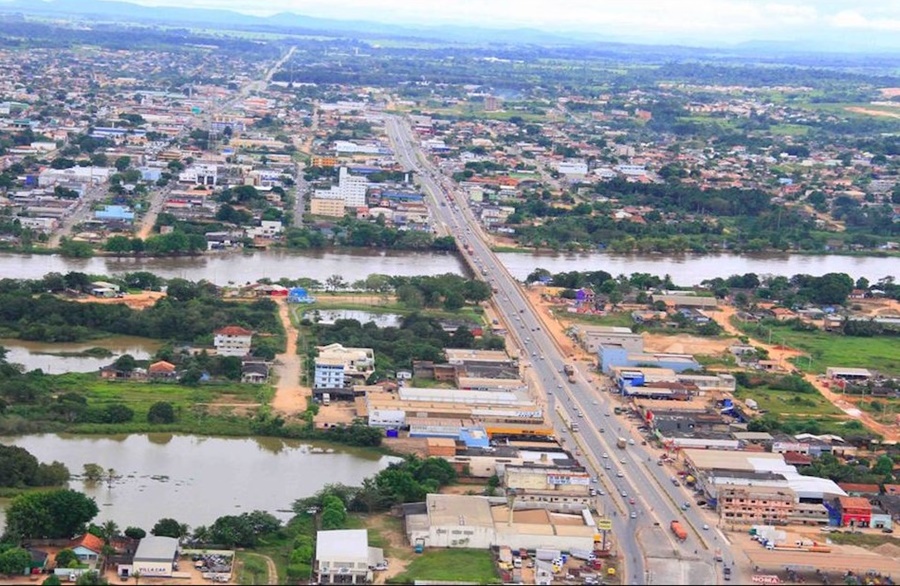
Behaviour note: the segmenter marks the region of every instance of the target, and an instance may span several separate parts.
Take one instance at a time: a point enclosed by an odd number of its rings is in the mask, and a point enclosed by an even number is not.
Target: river
[[[183,278],[193,281],[205,280],[219,285],[242,284],[264,278],[275,280],[282,278],[311,278],[323,282],[334,274],[339,274],[349,283],[375,273],[396,276],[435,275],[447,273],[463,274],[464,269],[461,260],[455,255],[430,252],[388,251],[357,249],[298,251],[283,249],[210,253],[193,257],[138,258],[128,257],[94,257],[87,259],[66,258],[59,255],[37,255],[14,253],[0,253],[0,275],[9,278],[38,279],[51,272],[64,273],[75,271],[96,275],[116,275],[138,271],[148,271],[165,278]]]
[[[310,445],[302,442],[272,438],[228,438],[165,434],[145,434],[125,436],[82,436],[43,434],[0,438],[3,443],[24,447],[42,462],[57,460],[65,463],[73,474],[81,474],[85,463],[97,463],[106,469],[113,468],[119,477],[110,488],[105,481],[92,486],[78,479],[70,481],[70,487],[95,498],[100,510],[96,523],[113,518],[120,527],[137,526],[149,531],[159,518],[170,517],[194,527],[211,524],[217,517],[263,509],[285,520],[291,516],[289,512],[294,499],[310,496],[329,483],[356,485],[398,459],[349,448],[336,447],[334,453],[315,453]]]
[[[121,355],[128,354],[139,360],[148,360],[162,344],[160,341],[146,338],[123,336],[111,336],[104,338],[85,342],[69,343],[52,343],[28,341],[16,339],[0,339],[0,346],[7,350],[7,362],[24,365],[26,371],[41,368],[45,374],[61,374],[69,372],[96,372],[102,367],[110,364]],[[89,356],[66,356],[60,354],[77,353],[96,347],[110,350],[114,355],[105,357]]]
[[[498,257],[515,278],[523,280],[536,268],[543,268],[553,273],[576,271],[605,271],[615,276],[622,274],[645,273],[660,276],[670,274],[675,284],[685,286],[697,285],[708,279],[753,273],[758,275],[791,276],[798,274],[807,274],[817,276],[832,272],[849,274],[854,280],[864,276],[873,283],[884,277],[900,275],[900,257],[872,257],[833,255],[727,254],[702,255],[690,254],[665,256],[661,255],[632,255],[603,252],[575,254],[527,253],[499,253]]]
[[[50,272],[64,273],[78,271],[96,275],[113,275],[142,270],[153,272],[165,278],[180,277],[195,281],[203,279],[220,285],[244,283],[266,277],[272,279],[309,277],[323,282],[332,275],[340,274],[348,283],[374,273],[403,276],[451,273],[464,274],[463,264],[457,256],[430,252],[372,251],[349,249],[322,251],[298,251],[273,249],[263,251],[216,253],[193,257],[163,258],[130,258],[96,257],[88,259],[73,259],[55,255],[33,255],[17,253],[0,253],[0,276],[11,278],[39,278]],[[886,276],[900,274],[900,260],[896,257],[875,257],[826,255],[734,254],[700,255],[626,255],[603,252],[563,254],[529,253],[499,253],[498,257],[514,277],[522,280],[537,267],[553,272],[603,270],[615,275],[643,272],[661,276],[669,274],[677,285],[692,286],[711,278],[748,273],[788,276],[803,273],[818,276],[830,272],[843,272],[855,279],[865,277],[873,282]]]

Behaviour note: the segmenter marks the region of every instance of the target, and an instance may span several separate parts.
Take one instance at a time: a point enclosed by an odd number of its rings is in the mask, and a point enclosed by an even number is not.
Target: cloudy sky
[[[762,0],[386,0],[126,0],[150,6],[168,6],[222,8],[262,16],[285,12],[328,18],[370,20],[389,23],[425,25],[462,24],[509,28],[526,26],[548,31],[595,31],[627,37],[661,41],[694,39],[703,42],[738,42],[750,40],[767,40],[864,38],[900,37],[900,0],[784,0],[772,2]]]

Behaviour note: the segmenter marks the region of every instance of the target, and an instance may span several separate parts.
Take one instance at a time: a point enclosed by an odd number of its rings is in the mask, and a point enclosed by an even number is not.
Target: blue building
[[[597,350],[598,363],[602,372],[608,375],[613,367],[636,367],[640,366],[670,369],[677,373],[689,370],[701,370],[701,366],[691,355],[681,354],[649,353],[643,352],[631,352],[622,345],[609,343],[611,344],[600,344]]]
[[[288,302],[293,303],[313,303],[317,300],[310,295],[306,289],[301,287],[294,287],[289,290],[288,295]]]
[[[156,182],[161,178],[162,174],[162,169],[154,167],[141,167],[138,169],[141,173],[141,180],[149,182]]]
[[[94,215],[95,219],[100,220],[109,220],[116,221],[133,222],[135,214],[131,209],[126,206],[118,205],[106,205],[103,209],[96,211]]]

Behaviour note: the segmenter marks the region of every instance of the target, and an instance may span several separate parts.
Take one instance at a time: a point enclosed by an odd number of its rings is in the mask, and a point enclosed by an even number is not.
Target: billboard
[[[581,475],[575,476],[575,475],[555,473],[556,474],[548,474],[546,479],[547,485],[583,485],[585,486],[590,484],[590,478],[585,475]]]

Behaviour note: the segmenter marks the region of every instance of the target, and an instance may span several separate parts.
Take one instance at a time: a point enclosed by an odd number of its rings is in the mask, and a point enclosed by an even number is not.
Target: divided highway
[[[617,437],[633,438],[633,426],[612,414],[612,401],[607,393],[597,391],[581,373],[576,373],[576,382],[570,383],[563,373],[565,363],[571,362],[541,325],[541,320],[514,279],[486,244],[487,240],[464,198],[455,194],[451,181],[434,168],[419,149],[414,134],[406,121],[396,116],[385,115],[385,126],[399,162],[418,175],[439,234],[453,236],[464,246],[471,246],[470,260],[477,274],[491,283],[495,290],[495,305],[522,352],[522,362],[531,367],[547,395],[547,403],[558,435],[600,482],[595,486],[605,494],[598,496],[597,509],[612,521],[615,541],[625,566],[624,583],[716,584],[718,580],[713,554],[716,548],[724,549],[724,537],[714,528],[703,529],[705,521],[693,507],[682,511],[682,504],[691,500],[684,488],[674,486],[663,467],[656,465],[657,456],[634,435],[635,443],[623,450],[616,447]],[[676,518],[690,529],[684,544],[676,541],[669,530],[669,523]],[[579,424],[581,430],[572,434],[556,411],[558,405],[570,420]]]

